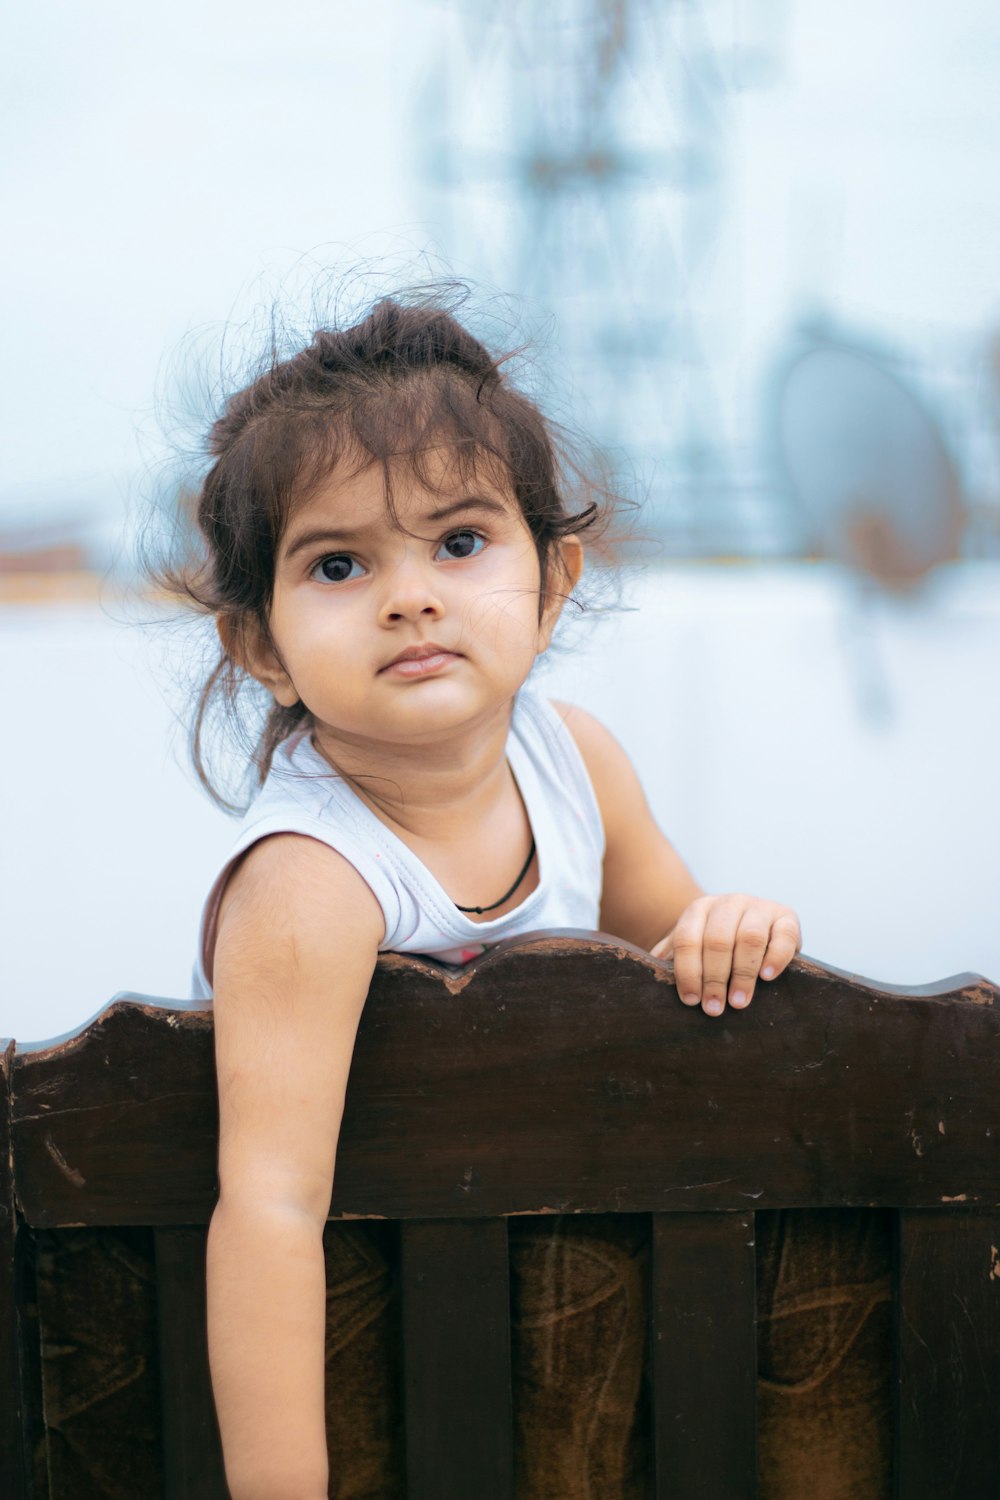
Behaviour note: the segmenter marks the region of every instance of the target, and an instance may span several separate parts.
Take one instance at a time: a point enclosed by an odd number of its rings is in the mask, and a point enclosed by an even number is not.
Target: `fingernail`
[[[768,966],[761,969],[761,975],[765,980],[769,980],[773,978],[775,972],[773,967]]]
[[[745,992],[737,991],[732,994],[729,1002],[731,1006],[738,1008],[745,1006],[747,1002],[747,996]]]
[[[683,1003],[690,1006],[694,1006],[700,1004],[700,997],[696,994],[690,993],[682,997]]]
[[[722,1002],[717,999],[711,999],[706,1002],[704,1007],[706,1012],[711,1015],[716,1015],[720,1014],[723,1008]]]

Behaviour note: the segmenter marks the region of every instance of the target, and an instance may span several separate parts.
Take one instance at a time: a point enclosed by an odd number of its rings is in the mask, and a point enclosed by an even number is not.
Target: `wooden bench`
[[[392,955],[379,962],[357,1040],[330,1218],[381,1217],[400,1222],[407,1493],[415,1500],[511,1500],[513,1475],[507,1237],[509,1215],[639,1213],[651,1216],[650,1339],[656,1497],[742,1500],[755,1494],[755,1211],[790,1207],[881,1206],[895,1212],[895,1485],[900,1500],[976,1500],[1000,1492],[1000,990],[972,975],[917,989],[888,988],[801,959],[744,1012],[713,1021],[679,1004],[664,965],[605,937],[556,934],[505,945],[462,975]],[[215,1500],[225,1495],[210,1396],[204,1328],[204,1234],[215,1201],[217,1115],[210,1007],[123,995],[74,1035],[3,1052],[0,1164],[1,1468],[8,1500],[33,1500],[30,1454],[41,1430],[38,1336],[32,1313],[32,1241],[37,1230],[68,1225],[155,1225],[163,1431],[168,1500]]]

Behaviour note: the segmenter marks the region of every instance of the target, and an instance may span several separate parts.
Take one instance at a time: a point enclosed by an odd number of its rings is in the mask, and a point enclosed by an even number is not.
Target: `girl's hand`
[[[698,897],[685,908],[672,931],[651,949],[653,956],[673,959],[676,986],[682,1002],[690,1006],[701,1005],[706,1015],[721,1015],[727,1002],[736,1009],[749,1005],[758,976],[769,981],[781,973],[799,950],[802,938],[798,918],[789,907],[743,894]]]

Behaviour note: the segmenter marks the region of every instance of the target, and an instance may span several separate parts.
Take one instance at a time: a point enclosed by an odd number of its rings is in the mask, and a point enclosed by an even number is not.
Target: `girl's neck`
[[[382,821],[415,839],[440,844],[468,836],[470,829],[482,825],[486,813],[515,788],[506,755],[512,707],[509,703],[487,723],[474,725],[428,745],[406,745],[346,738],[325,726],[312,732],[313,745]]]

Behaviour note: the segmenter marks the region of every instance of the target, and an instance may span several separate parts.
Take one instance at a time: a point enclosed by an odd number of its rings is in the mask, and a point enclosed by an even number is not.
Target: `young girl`
[[[356,1032],[378,953],[404,950],[463,965],[501,938],[549,927],[605,930],[673,961],[680,1000],[712,1017],[750,1003],[757,980],[779,975],[800,947],[799,922],[787,907],[745,895],[706,895],[653,821],[629,758],[599,722],[578,708],[548,702],[526,683],[583,571],[583,540],[599,521],[600,505],[581,501],[538,408],[511,385],[496,359],[440,305],[382,302],[357,327],[325,331],[232,399],[211,433],[212,466],[201,490],[198,518],[206,554],[191,589],[215,614],[223,654],[203,695],[199,723],[218,692],[233,699],[252,678],[270,703],[254,758],[261,787],[205,907],[195,991],[214,998],[220,1114],[220,1195],[208,1238],[208,1307],[212,1374],[232,1500],[323,1500],[329,1483],[324,1404],[325,1285],[322,1234],[330,1202],[344,1095]]]

